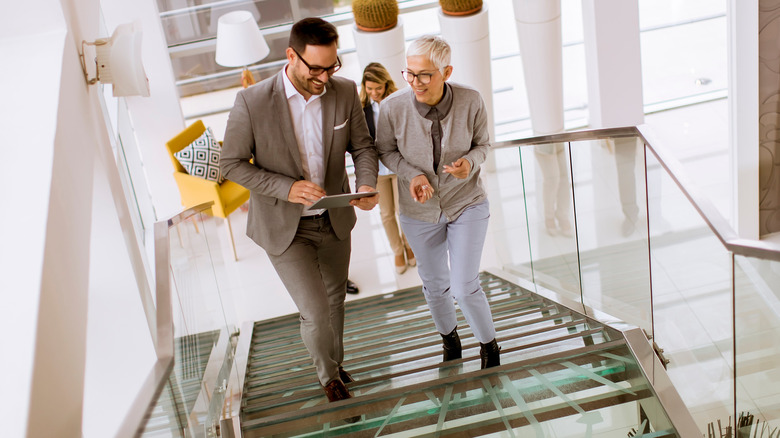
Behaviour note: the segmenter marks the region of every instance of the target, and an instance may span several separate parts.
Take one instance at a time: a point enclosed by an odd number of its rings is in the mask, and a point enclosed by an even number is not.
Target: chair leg
[[[183,248],[183,242],[179,224],[178,222],[176,225],[176,228],[178,236],[179,243],[181,248]]]
[[[196,231],[196,233],[199,233],[199,228],[197,222],[197,221],[200,216],[198,215],[193,215],[191,219]]]
[[[227,226],[228,233],[231,246],[235,261],[238,261],[237,253],[232,232],[232,227],[228,216],[225,219]]]

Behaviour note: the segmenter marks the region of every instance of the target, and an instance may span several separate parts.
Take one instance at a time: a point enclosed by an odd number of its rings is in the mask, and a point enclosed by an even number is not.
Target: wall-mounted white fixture
[[[215,59],[218,65],[229,67],[244,67],[242,74],[242,83],[244,88],[255,83],[252,75],[247,66],[255,63],[266,57],[270,52],[269,47],[258,27],[257,22],[250,11],[235,11],[220,16],[218,22]]]
[[[81,61],[87,83],[91,85],[98,82],[112,84],[114,97],[127,96],[137,96],[148,97],[150,93],[148,79],[143,68],[141,52],[142,42],[142,34],[140,22],[119,24],[110,38],[99,39],[93,42],[82,41]],[[90,60],[94,59],[94,67]]]

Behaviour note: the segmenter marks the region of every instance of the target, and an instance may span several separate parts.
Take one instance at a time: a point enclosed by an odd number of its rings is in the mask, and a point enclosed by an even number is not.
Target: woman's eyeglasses
[[[415,77],[423,85],[429,84],[432,78],[437,72],[431,73],[420,73],[416,74],[410,71],[406,70],[402,70],[402,74],[404,78],[408,83],[413,84]]]

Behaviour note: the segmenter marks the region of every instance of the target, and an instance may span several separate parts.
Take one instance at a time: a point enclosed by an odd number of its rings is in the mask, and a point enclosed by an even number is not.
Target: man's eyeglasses
[[[331,75],[340,69],[342,65],[339,57],[337,55],[337,60],[335,64],[329,67],[313,66],[307,63],[305,59],[293,48],[293,50],[299,58],[309,70],[310,76],[320,76],[322,73],[327,71],[328,75]]]
[[[402,70],[402,74],[404,78],[408,83],[413,84],[415,77],[423,85],[429,84],[432,78],[436,72],[432,73],[420,73],[416,74],[410,71],[406,70]]]

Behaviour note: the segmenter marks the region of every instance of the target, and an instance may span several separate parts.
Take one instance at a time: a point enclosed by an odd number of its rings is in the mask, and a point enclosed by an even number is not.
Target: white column
[[[481,11],[469,16],[448,16],[439,10],[439,18],[441,35],[450,45],[452,50],[451,63],[453,71],[450,81],[469,86],[476,89],[481,95],[486,106],[489,131],[491,141],[495,141],[495,131],[493,111],[493,99],[491,57],[489,34],[488,5],[484,2]],[[486,165],[488,172],[494,168],[493,155],[489,154]]]
[[[644,123],[640,42],[639,35],[639,13],[637,0],[582,0],[582,7],[588,91],[589,123],[592,128],[638,125]]]
[[[536,136],[561,132],[564,128],[563,107],[562,53],[561,32],[560,4],[559,0],[514,0],[513,3],[518,37],[533,131]]]
[[[406,67],[405,52],[405,46],[403,22],[400,17],[396,26],[388,30],[376,32],[369,32],[360,30],[353,26],[353,32],[360,70],[361,75],[364,68],[371,62],[377,62],[383,65],[389,72],[397,88],[402,89],[407,85],[400,72]]]
[[[644,114],[638,0],[582,0],[582,8],[588,92],[589,124],[591,128],[631,126],[644,124]],[[637,227],[638,217],[661,214],[659,173],[647,173],[647,182],[636,164],[642,160],[634,139],[616,139],[612,153],[605,153],[606,149],[594,144],[591,150],[594,157],[591,161],[593,172],[604,172],[608,162],[614,160],[616,179],[608,181],[617,186],[622,216],[609,202],[608,197],[600,196],[595,199],[595,211],[611,212],[602,216],[599,220],[618,226],[623,237],[630,239]],[[606,242],[614,238],[614,230],[599,228],[596,234],[599,242]],[[650,193],[649,200],[645,199],[645,183]],[[600,192],[606,193],[609,187],[600,187]],[[649,213],[645,205],[649,201]]]
[[[740,0],[729,0],[728,5],[729,91],[728,89],[730,143],[732,170],[731,178],[733,199],[732,203],[734,223],[732,224],[740,237],[748,239],[759,239],[759,183],[758,179],[759,159],[759,95],[759,2],[747,2]],[[771,116],[775,110],[769,110],[766,115]]]

